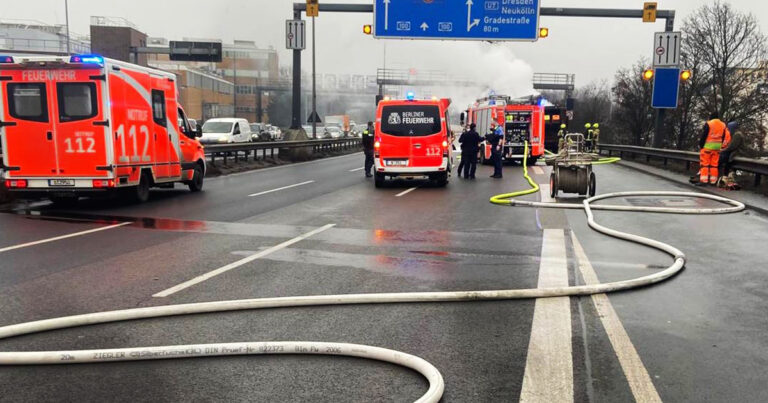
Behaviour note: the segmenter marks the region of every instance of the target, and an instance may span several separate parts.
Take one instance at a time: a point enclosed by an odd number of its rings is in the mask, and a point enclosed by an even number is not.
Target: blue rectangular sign
[[[537,41],[538,31],[540,0],[374,0],[374,36],[378,38],[393,39],[417,39],[507,41]]]
[[[680,68],[655,68],[653,88],[652,103],[653,108],[673,109],[678,107],[678,96],[680,81]]]

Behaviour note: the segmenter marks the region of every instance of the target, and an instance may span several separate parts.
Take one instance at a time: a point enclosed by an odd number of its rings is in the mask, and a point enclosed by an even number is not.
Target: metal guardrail
[[[686,169],[690,171],[692,163],[699,164],[699,153],[687,151],[663,149],[635,146],[625,145],[601,144],[599,147],[601,153],[606,150],[610,157],[617,152],[622,159],[625,154],[645,156],[648,163],[653,158],[662,159],[666,167],[668,160],[678,161],[682,161],[686,163]],[[755,177],[754,182],[755,186],[760,186],[762,175],[768,175],[768,161],[741,157],[734,157],[733,169],[736,169],[754,174]]]
[[[266,158],[268,152],[273,159],[275,155],[275,150],[285,149],[308,148],[312,147],[312,153],[317,153],[325,151],[338,151],[353,150],[362,146],[362,139],[353,137],[335,139],[323,139],[299,141],[273,141],[242,143],[215,145],[204,145],[205,155],[210,158],[211,165],[215,166],[217,158],[222,159],[225,165],[228,163],[228,159],[232,158],[236,162],[242,160],[247,161],[250,155],[256,160],[260,151],[262,155],[262,158]]]

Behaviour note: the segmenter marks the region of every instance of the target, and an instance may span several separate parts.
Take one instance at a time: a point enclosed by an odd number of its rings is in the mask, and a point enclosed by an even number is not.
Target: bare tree
[[[569,128],[574,131],[580,131],[586,123],[599,123],[601,127],[601,136],[605,139],[609,139],[612,131],[609,122],[611,106],[611,92],[607,83],[603,81],[599,82],[593,82],[583,87],[577,89],[574,93],[575,102],[574,111],[574,117]]]
[[[764,139],[759,137],[765,132],[763,117],[765,113],[768,96],[761,85],[765,83],[766,36],[760,31],[758,20],[754,15],[740,12],[727,3],[717,0],[713,3],[702,6],[687,19],[683,26],[686,38],[683,42],[683,53],[686,62],[692,66],[695,83],[690,84],[691,98],[687,111],[695,113],[699,118],[699,122],[703,121],[709,113],[716,112],[724,119],[739,121],[747,139],[747,144],[753,148],[762,148]],[[687,128],[678,132],[678,146],[696,143],[692,140],[699,133],[689,133]]]
[[[650,136],[654,123],[654,112],[651,106],[651,83],[642,79],[642,74],[648,62],[643,58],[630,68],[622,68],[615,74],[615,82],[612,88],[614,106],[611,118],[612,124],[616,131],[616,135],[613,141],[642,146],[649,145]]]

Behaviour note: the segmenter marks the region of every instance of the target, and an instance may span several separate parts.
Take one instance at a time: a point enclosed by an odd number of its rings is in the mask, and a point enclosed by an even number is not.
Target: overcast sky
[[[280,51],[281,65],[290,65],[290,53],[284,49],[284,21],[292,16],[292,0],[220,0],[214,1],[154,0],[107,1],[101,0],[69,0],[71,31],[88,34],[89,17],[93,15],[118,16],[128,19],[149,35],[177,39],[184,37],[220,38],[227,42],[237,39],[252,40],[261,46],[273,46]],[[610,80],[618,67],[630,65],[642,56],[650,57],[652,50],[652,33],[664,29],[664,22],[660,19],[654,24],[633,20],[541,17],[541,25],[551,28],[550,37],[534,43],[505,43],[500,46],[510,65],[528,64],[530,68],[517,71],[576,73],[577,86],[601,79]],[[477,57],[488,52],[488,45],[460,42],[376,40],[361,33],[362,25],[373,21],[371,14],[336,14],[324,13],[317,20],[318,71],[363,74],[375,74],[376,67],[382,67],[385,43],[388,67],[431,69],[451,69],[453,65],[460,65],[462,74],[478,63],[498,63],[498,57],[487,60]],[[13,3],[13,7],[2,7],[1,19],[33,19],[48,23],[65,23],[64,0],[4,0]],[[542,0],[542,7],[642,8],[643,0]],[[687,16],[696,8],[711,1],[693,0],[661,0],[658,8],[677,10],[676,28],[680,27]],[[764,32],[768,32],[768,0],[730,0],[737,9],[751,12],[757,16]],[[340,3],[370,3],[365,0],[331,0]],[[304,67],[310,67],[310,52],[304,52]],[[478,71],[487,73],[487,69],[477,67]]]

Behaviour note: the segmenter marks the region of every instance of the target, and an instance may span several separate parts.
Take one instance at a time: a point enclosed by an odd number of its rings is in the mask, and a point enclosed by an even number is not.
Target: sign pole
[[[662,148],[665,134],[664,131],[664,124],[666,112],[666,109],[658,108],[656,111],[656,121],[655,128],[654,137],[652,145],[655,148]],[[673,21],[671,25],[669,20],[668,20],[665,28],[665,32],[672,32],[674,27],[673,26]],[[666,51],[669,52],[669,49]]]
[[[316,106],[316,57],[315,34],[315,21],[316,17],[313,16],[312,19],[312,111],[311,115],[312,121],[312,138],[315,139],[317,138],[317,122],[316,115],[317,117]]]
[[[292,118],[291,129],[297,130],[301,128],[301,49],[293,49],[293,70],[292,93]],[[301,11],[294,9],[294,20],[301,20]]]

